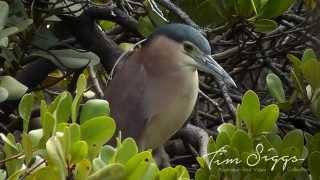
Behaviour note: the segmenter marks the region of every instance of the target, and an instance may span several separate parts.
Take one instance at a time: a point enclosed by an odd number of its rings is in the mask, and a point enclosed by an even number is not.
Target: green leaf
[[[303,63],[309,61],[317,61],[317,56],[313,50],[311,49],[306,49],[304,52],[302,59],[302,61]]]
[[[257,32],[265,33],[275,30],[278,26],[277,22],[273,20],[267,19],[260,19],[260,18],[254,21],[254,30]]]
[[[100,169],[104,168],[107,164],[104,162],[99,158],[95,158],[94,160],[93,158],[92,164],[93,168],[93,172],[95,172],[99,170]]]
[[[221,25],[226,23],[227,19],[223,16],[221,16],[218,11],[216,10],[220,8],[211,0],[204,0],[198,5],[197,3],[196,6],[194,6],[198,8],[193,8],[191,9],[195,9],[193,13],[190,14],[196,22],[200,24],[201,25],[209,25],[216,26]],[[200,12],[202,13],[197,13]]]
[[[240,16],[248,18],[252,16],[255,8],[252,3],[251,0],[236,0],[237,5],[236,6],[238,13]]]
[[[28,130],[29,122],[31,114],[33,108],[34,100],[34,96],[31,94],[25,94],[22,98],[19,104],[19,114],[23,120],[23,132],[27,132]]]
[[[15,172],[10,176],[9,176],[7,180],[19,180],[21,175],[27,170],[24,169],[20,169]]]
[[[88,177],[91,170],[91,165],[90,161],[89,161],[85,159],[86,160],[83,160],[78,163],[77,164],[75,170],[75,180],[88,180]]]
[[[5,154],[5,158],[10,158],[17,155],[22,153],[21,147],[18,146],[21,144],[17,144],[15,141],[15,137],[10,133],[5,136],[1,133],[0,134],[0,135],[3,141],[5,142],[3,148],[2,146],[2,150]],[[5,162],[5,166],[7,171],[7,175],[10,177],[16,177],[15,174],[21,169],[23,164],[23,160],[21,159],[14,158],[14,159]]]
[[[223,132],[227,133],[230,138],[232,138],[233,134],[235,133],[237,129],[233,124],[229,123],[224,123],[217,128],[217,129],[219,133]]]
[[[55,118],[57,121],[57,123],[68,122],[70,114],[71,114],[72,97],[71,94],[68,92],[63,92],[60,98],[55,111],[54,114]]]
[[[110,180],[122,180],[124,179],[126,174],[125,173],[125,169],[123,165],[118,163],[114,163],[106,166],[104,168],[100,169],[92,174],[88,177],[88,180],[99,180],[103,179]]]
[[[29,131],[29,133],[28,133],[30,136],[32,142],[32,146],[35,147],[39,145],[40,141],[43,136],[43,130],[41,129],[37,129]],[[44,147],[45,143],[44,144],[42,147]]]
[[[85,75],[83,74],[81,74],[78,79],[77,81],[76,92],[78,94],[82,95],[85,91],[87,87],[87,80]]]
[[[12,77],[10,76],[0,76],[0,86],[4,88],[8,91],[8,99],[11,100],[15,100],[19,99],[27,92],[28,88],[24,85]]]
[[[276,126],[276,122],[279,116],[279,109],[277,105],[273,104],[272,104],[262,109],[262,110],[259,114],[256,119],[255,128],[255,133],[260,133],[269,132]]]
[[[5,26],[9,11],[9,4],[8,6],[7,2],[3,1],[0,1],[0,30],[3,29],[4,25]]]
[[[0,170],[0,180],[5,180],[7,176],[7,174],[5,170],[1,169]]]
[[[63,179],[65,178],[67,174],[67,169],[64,167],[67,167],[66,160],[65,162],[65,157],[62,145],[58,137],[54,136],[53,136],[47,141],[46,145],[46,149],[48,154],[48,164],[54,166],[58,168],[59,173],[58,173],[60,178]]]
[[[56,120],[53,115],[49,112],[46,112],[44,116],[44,117],[41,122],[42,128],[42,133],[43,135],[40,141],[39,147],[45,147],[45,145],[48,139],[55,133],[56,125]]]
[[[148,1],[144,3],[145,5],[145,9],[147,10],[148,16],[153,23],[154,24],[157,26],[160,26],[166,24],[168,21],[164,16],[163,12],[161,10],[155,1]]]
[[[312,112],[316,117],[316,119],[317,117],[319,121],[320,119],[320,92],[317,94],[319,95],[315,95],[313,99],[312,97],[311,106],[310,105]],[[319,88],[318,90],[319,92],[320,90]]]
[[[11,139],[7,137],[7,136],[14,137],[12,134],[7,134],[9,135],[5,136],[3,133],[0,133],[0,136],[3,142],[4,140],[5,144],[9,145],[9,146],[18,151],[18,148],[15,144],[15,142],[10,140]]]
[[[30,160],[31,161],[33,153],[32,145],[32,141],[31,140],[30,135],[29,135],[25,133],[23,133],[22,136],[22,141],[21,141],[25,157],[26,164],[29,164]]]
[[[284,12],[288,10],[288,8],[292,5],[295,0],[280,0],[282,1],[276,0],[268,0],[266,4],[262,7],[261,13],[259,15],[260,17],[267,18],[274,18],[279,16],[284,13]]]
[[[80,124],[81,124],[92,118],[105,115],[105,116],[109,116],[110,115],[110,111],[109,104],[106,100],[98,99],[90,99],[92,100],[88,100],[81,108],[80,119]]]
[[[61,49],[59,50],[50,50],[50,54],[46,52],[40,51],[35,51],[30,54],[30,56],[37,57],[41,57],[49,60],[55,64],[58,67],[63,70],[71,70],[69,69],[75,70],[86,67],[87,65],[91,65],[93,66],[97,65],[100,61],[100,59],[95,53],[91,52],[82,52],[81,50],[67,49]]]
[[[229,145],[231,142],[231,137],[229,137],[227,133],[223,132],[220,132],[217,137],[216,142],[216,143],[218,147],[219,148],[225,146],[225,145]]]
[[[55,180],[59,179],[59,175],[58,177],[56,169],[50,166],[47,166],[36,170],[32,175],[32,180],[39,180],[43,179],[50,180]]]
[[[146,162],[150,162],[153,163],[154,161],[152,157],[152,153],[149,151],[145,151],[141,152],[137,154],[130,159],[129,160],[126,164],[126,166],[125,166],[127,174],[132,174],[142,161]]]
[[[245,131],[238,129],[234,134],[231,140],[231,147],[237,148],[236,149],[240,152],[251,152],[253,149],[253,141]]]
[[[160,171],[158,176],[159,178],[159,180],[185,180],[190,179],[189,174],[186,168],[180,165],[179,165],[174,168],[173,167],[169,167],[165,168]]]
[[[308,148],[310,152],[317,151],[319,151],[320,153],[320,132],[316,134],[310,139],[310,142]]]
[[[255,92],[251,90],[248,90],[244,95],[242,99],[242,102],[238,109],[238,113],[240,120],[244,121],[248,129],[250,130],[252,129],[252,125],[255,118],[260,111],[260,104],[259,99]]]
[[[127,180],[138,180],[136,179],[143,180],[154,180],[156,177],[159,171],[156,164],[153,162],[145,161],[141,161],[138,165],[134,170],[132,173],[128,174]]]
[[[315,151],[317,152],[312,152],[309,157],[308,160],[308,165],[310,172],[311,175],[314,180],[320,179],[320,173],[319,169],[320,165],[320,151]]]
[[[146,37],[152,34],[152,33],[155,29],[155,28],[152,24],[152,22],[151,22],[149,17],[147,16],[143,17],[140,17],[138,21],[138,31],[145,37]]]
[[[10,27],[0,30],[0,39],[6,38],[19,32],[19,29],[16,27]]]
[[[7,90],[5,88],[1,87],[0,88],[0,103],[1,103],[7,100],[9,94]]]
[[[210,174],[209,170],[205,169],[201,169],[203,168],[199,169],[196,171],[195,178],[195,180],[209,180],[207,179],[211,180],[209,178]]]
[[[89,120],[81,125],[81,135],[82,139],[86,141],[90,144],[103,144],[107,142],[113,135],[115,131],[115,123],[113,119],[109,117],[103,116],[99,116],[101,117],[96,117]]]
[[[286,101],[285,96],[285,94],[282,83],[280,79],[277,75],[273,73],[269,73],[266,78],[266,81],[268,89],[271,95],[280,103],[282,103]]]
[[[82,96],[85,91],[87,86],[87,82],[86,77],[84,74],[81,74],[78,79],[77,82],[76,95],[72,103],[71,112],[71,114],[72,122],[75,123],[77,119],[78,115],[79,108],[81,99],[82,99]]]
[[[74,123],[70,124],[69,128],[70,130],[71,142],[75,142],[79,140],[80,140],[81,134],[80,125],[76,124],[77,123]]]
[[[136,154],[138,153],[138,148],[133,138],[126,138],[120,145],[117,149],[115,157],[115,162],[119,163],[124,164],[132,157]]]
[[[304,138],[303,133],[302,131],[297,129],[298,130],[293,130],[286,134],[286,135],[283,139],[281,147],[284,151],[287,148],[292,148],[292,147],[296,148],[296,153],[298,153],[294,155],[299,158],[302,154],[304,145]]]
[[[115,131],[115,123],[113,119],[109,117],[104,116],[100,116],[89,120],[81,125],[81,139],[86,141],[88,143],[89,147],[89,155],[90,159],[93,159],[98,154],[101,147],[104,144],[112,137]]]
[[[71,108],[71,115],[72,123],[76,123],[78,117],[78,113],[80,105],[80,103],[82,99],[82,94],[80,95],[81,94],[76,94],[76,95],[72,103]]]
[[[71,157],[71,162],[73,163],[77,163],[86,158],[88,153],[88,146],[86,142],[84,141],[77,141],[73,143],[72,142],[71,149],[71,153],[70,151]]]
[[[319,82],[320,76],[320,62],[316,61],[307,61],[303,63],[303,74],[308,83],[310,84],[314,91],[315,90],[319,88],[320,88],[320,80]]]
[[[116,151],[112,146],[108,145],[104,145],[101,150],[100,153],[100,158],[103,162],[107,164],[115,162],[114,161],[114,157],[116,153]]]

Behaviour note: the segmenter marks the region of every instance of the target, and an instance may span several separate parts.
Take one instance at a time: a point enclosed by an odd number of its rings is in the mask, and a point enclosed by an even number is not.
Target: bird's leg
[[[164,146],[162,144],[161,146],[154,150],[154,151],[153,155],[155,160],[160,168],[163,168],[171,166],[170,162],[170,158],[166,151],[165,150]]]

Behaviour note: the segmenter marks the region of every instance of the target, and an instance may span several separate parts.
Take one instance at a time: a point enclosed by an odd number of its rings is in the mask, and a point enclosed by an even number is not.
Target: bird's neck
[[[194,61],[190,57],[182,53],[182,46],[178,43],[165,37],[161,36],[153,40],[153,44],[148,44],[140,50],[141,56],[140,60],[146,70],[150,75],[159,76],[176,76],[176,75],[189,73],[192,74],[196,72],[196,68],[188,62]],[[163,46],[164,43],[167,46]]]

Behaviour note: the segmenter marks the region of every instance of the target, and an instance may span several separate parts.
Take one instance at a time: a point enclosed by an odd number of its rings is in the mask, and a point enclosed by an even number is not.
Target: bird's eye
[[[185,51],[190,52],[193,50],[193,46],[192,45],[188,43],[184,43],[184,47]]]

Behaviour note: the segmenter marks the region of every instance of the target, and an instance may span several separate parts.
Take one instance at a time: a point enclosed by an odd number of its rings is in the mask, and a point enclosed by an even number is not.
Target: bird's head
[[[192,61],[190,64],[194,66],[198,69],[205,72],[209,73],[215,76],[216,79],[222,80],[229,85],[237,87],[235,83],[228,73],[212,58],[211,53],[211,48],[208,41],[201,33],[201,32],[190,26],[182,24],[168,24],[159,28],[154,32],[152,36],[163,35],[170,39],[176,41],[183,48],[179,48],[184,55],[191,57]]]

